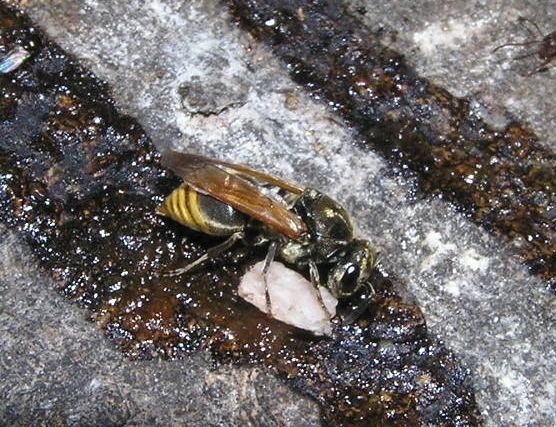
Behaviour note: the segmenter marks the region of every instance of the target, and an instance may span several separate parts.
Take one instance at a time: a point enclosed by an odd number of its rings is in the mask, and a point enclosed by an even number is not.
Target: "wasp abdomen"
[[[184,184],[177,188],[167,197],[162,205],[158,210],[159,214],[166,216],[194,230],[216,236],[227,236],[244,229],[247,220],[246,216],[229,205],[222,202],[214,198],[200,193],[189,186]]]

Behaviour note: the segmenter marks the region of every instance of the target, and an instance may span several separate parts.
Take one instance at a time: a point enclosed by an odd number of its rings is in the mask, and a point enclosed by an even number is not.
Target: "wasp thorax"
[[[314,189],[307,189],[299,199],[296,205],[296,208],[308,227],[309,231],[316,239],[325,238],[341,242],[349,242],[353,237],[353,228],[350,216],[344,208],[337,202],[328,196]]]

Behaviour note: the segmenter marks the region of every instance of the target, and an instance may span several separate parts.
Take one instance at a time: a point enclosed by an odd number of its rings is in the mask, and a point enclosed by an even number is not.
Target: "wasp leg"
[[[271,301],[268,286],[267,277],[267,273],[273,260],[274,260],[278,244],[276,242],[272,242],[269,247],[265,260],[264,265],[262,270],[262,274],[265,288],[265,294],[266,306],[267,314],[272,315],[271,306]]]
[[[332,318],[332,315],[324,303],[322,296],[320,292],[320,277],[318,269],[316,265],[313,261],[309,261],[309,268],[311,280],[317,298],[321,307],[324,311],[328,318]]]
[[[552,59],[550,58],[544,62],[534,70],[526,75],[529,77],[537,73],[539,73],[544,72],[548,70]]]
[[[222,243],[207,250],[207,252],[196,260],[192,262],[186,266],[172,271],[167,272],[162,275],[170,277],[181,275],[191,271],[201,265],[208,260],[214,258],[220,254],[231,248],[237,241],[244,238],[244,232],[238,232],[231,235],[227,240]]]
[[[530,52],[520,55],[513,57],[512,60],[519,60],[527,58],[533,56],[537,55],[537,53],[535,50],[534,52]]]
[[[292,210],[295,205],[301,196],[302,195],[296,194],[288,193],[283,195],[283,198],[285,203],[288,210]]]

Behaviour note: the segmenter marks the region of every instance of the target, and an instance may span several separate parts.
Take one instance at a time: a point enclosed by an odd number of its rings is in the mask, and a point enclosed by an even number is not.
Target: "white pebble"
[[[325,312],[318,299],[313,284],[298,273],[286,267],[281,263],[273,261],[267,273],[267,281],[271,303],[272,317],[286,323],[312,332],[316,335],[323,335],[331,333],[330,315],[335,316],[337,301],[326,288],[318,288],[329,314]],[[260,310],[266,313],[266,302],[264,282],[262,274],[262,268],[265,262],[259,262],[249,269],[242,278],[237,293],[248,302],[256,306]]]

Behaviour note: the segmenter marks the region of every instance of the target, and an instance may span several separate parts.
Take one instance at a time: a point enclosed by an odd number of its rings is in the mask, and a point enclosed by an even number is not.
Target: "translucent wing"
[[[305,224],[295,213],[289,210],[280,202],[264,194],[254,182],[264,183],[273,185],[295,194],[301,194],[304,190],[297,185],[288,183],[274,176],[257,171],[248,167],[197,155],[182,153],[170,150],[162,155],[161,164],[183,178],[185,182],[200,192],[206,194],[231,206],[257,220],[270,226],[285,236],[295,239],[300,238],[306,230]]]

